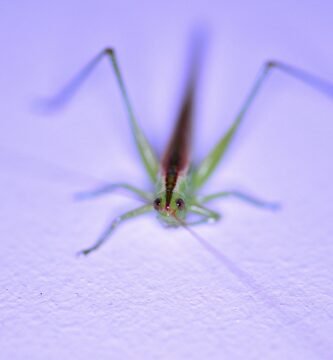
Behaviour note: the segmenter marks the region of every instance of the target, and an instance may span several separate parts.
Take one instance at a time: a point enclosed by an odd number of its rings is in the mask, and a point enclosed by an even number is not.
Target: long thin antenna
[[[199,243],[203,247],[222,263],[243,285],[252,289],[255,293],[263,302],[271,307],[275,308],[283,317],[285,321],[290,321],[290,316],[283,311],[280,306],[280,302],[273,297],[265,293],[265,290],[248,274],[244,271],[239,268],[232,260],[218,250],[192,229],[181,219],[175,214],[172,215],[182,227],[194,237]]]
[[[309,327],[303,320],[303,319],[292,313],[283,309],[279,300],[275,297],[267,293],[263,287],[254,279],[248,274],[239,268],[234,262],[211,245],[202,237],[190,228],[183,220],[178,218],[174,212],[172,215],[182,227],[188,231],[201,245],[221,262],[243,285],[252,289],[257,297],[266,305],[274,310],[279,317],[280,321],[291,330],[293,336],[289,340],[295,342],[300,342],[304,346],[310,348],[312,351],[315,346],[316,353],[325,354],[332,351],[331,344],[323,344],[315,329]],[[318,345],[318,337],[321,342],[319,349]],[[325,350],[322,349],[323,345],[325,346]],[[293,323],[293,327],[289,326]],[[309,336],[306,334],[312,334]]]

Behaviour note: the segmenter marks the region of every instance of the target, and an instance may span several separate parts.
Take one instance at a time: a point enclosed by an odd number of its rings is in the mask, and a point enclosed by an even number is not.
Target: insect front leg
[[[200,200],[201,203],[205,203],[213,200],[219,198],[230,197],[234,197],[245,202],[247,202],[255,206],[271,210],[277,210],[280,208],[280,204],[272,202],[268,202],[261,199],[259,199],[251,195],[246,194],[242,192],[236,191],[222,191],[224,192],[220,192],[213,194],[201,197]]]
[[[88,200],[97,197],[105,195],[114,191],[118,189],[124,189],[129,191],[133,193],[138,196],[139,196],[140,199],[147,201],[152,202],[153,198],[153,194],[139,189],[131,185],[124,183],[116,183],[114,184],[107,184],[97,188],[90,191],[76,193],[74,196],[74,199],[79,201],[84,200]]]
[[[80,254],[87,255],[93,251],[97,250],[102,244],[104,244],[116,228],[122,223],[127,220],[132,219],[139,216],[149,212],[153,210],[153,207],[150,203],[149,205],[145,205],[138,208],[125,213],[122,215],[118,217],[116,217],[104,231],[95,243],[94,245],[88,248],[83,250],[78,253],[80,256]]]
[[[201,205],[197,204],[193,204],[189,206],[189,212],[200,216],[202,217],[198,220],[190,223],[186,223],[186,225],[196,225],[206,223],[212,223],[216,222],[220,220],[221,216],[220,214],[205,207]]]

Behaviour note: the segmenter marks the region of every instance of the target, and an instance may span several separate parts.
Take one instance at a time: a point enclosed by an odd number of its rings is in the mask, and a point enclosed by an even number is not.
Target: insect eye
[[[176,200],[176,205],[179,210],[183,210],[185,206],[185,204],[184,200],[179,198],[179,199]]]
[[[160,207],[161,205],[161,198],[156,198],[154,201],[154,207],[157,211]]]

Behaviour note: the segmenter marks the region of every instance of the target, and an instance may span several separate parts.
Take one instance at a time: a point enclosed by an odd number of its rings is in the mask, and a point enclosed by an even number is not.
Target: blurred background
[[[333,352],[333,280],[332,263],[333,167],[332,163],[333,99],[277,71],[273,73],[249,112],[240,133],[225,160],[202,190],[204,194],[234,188],[283,204],[280,212],[264,211],[232,199],[212,203],[212,208],[223,213],[223,219],[218,224],[200,226],[195,229],[215,250],[203,247],[183,229],[164,229],[151,214],[123,225],[103,248],[86,258],[75,257],[77,251],[92,244],[111,218],[139,205],[138,201],[118,193],[91,201],[77,203],[71,198],[75,192],[93,188],[100,181],[118,182],[130,179],[132,184],[148,191],[152,188],[137,155],[115,78],[107,61],[103,61],[70,104],[63,111],[47,116],[38,114],[34,105],[38,99],[55,93],[100,50],[107,46],[115,47],[138,121],[160,155],[167,142],[180,105],[188,61],[189,40],[194,28],[204,28],[209,38],[200,77],[196,110],[193,157],[195,163],[204,157],[234,118],[251,86],[262,63],[269,59],[279,59],[305,69],[333,82],[332,16],[333,6],[331,1],[199,1],[60,1],[0,2],[0,130],[1,198],[0,345],[3,359],[279,359],[331,359]]]

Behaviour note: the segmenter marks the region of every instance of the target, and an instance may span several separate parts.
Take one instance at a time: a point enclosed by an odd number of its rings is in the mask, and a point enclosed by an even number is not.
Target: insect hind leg
[[[333,84],[313,74],[296,67],[280,61],[272,60],[268,61],[262,66],[258,75],[239,111],[237,115],[226,132],[201,163],[198,168],[194,170],[192,181],[195,189],[200,188],[205,183],[219,163],[220,163],[235,137],[244,118],[254,101],[258,95],[260,90],[267,80],[272,70],[277,69],[300,81],[330,97],[333,97]]]
[[[105,57],[109,59],[112,68],[116,77],[117,82],[126,110],[133,135],[142,161],[151,179],[155,181],[157,177],[158,169],[158,161],[155,152],[147,139],[143,131],[139,125],[135,116],[133,109],[120,69],[115,52],[113,48],[108,47],[100,52],[80,71],[70,80],[68,84],[63,87],[59,93],[52,97],[44,100],[40,102],[38,108],[46,113],[51,113],[64,107],[77,93],[81,87],[90,76],[101,61]]]
[[[269,70],[274,68],[279,70],[301,81],[309,86],[314,88],[320,91],[330,97],[333,97],[333,84],[330,82],[322,78],[304,70],[292,65],[285,63],[281,61],[273,60],[268,60],[264,66]]]

